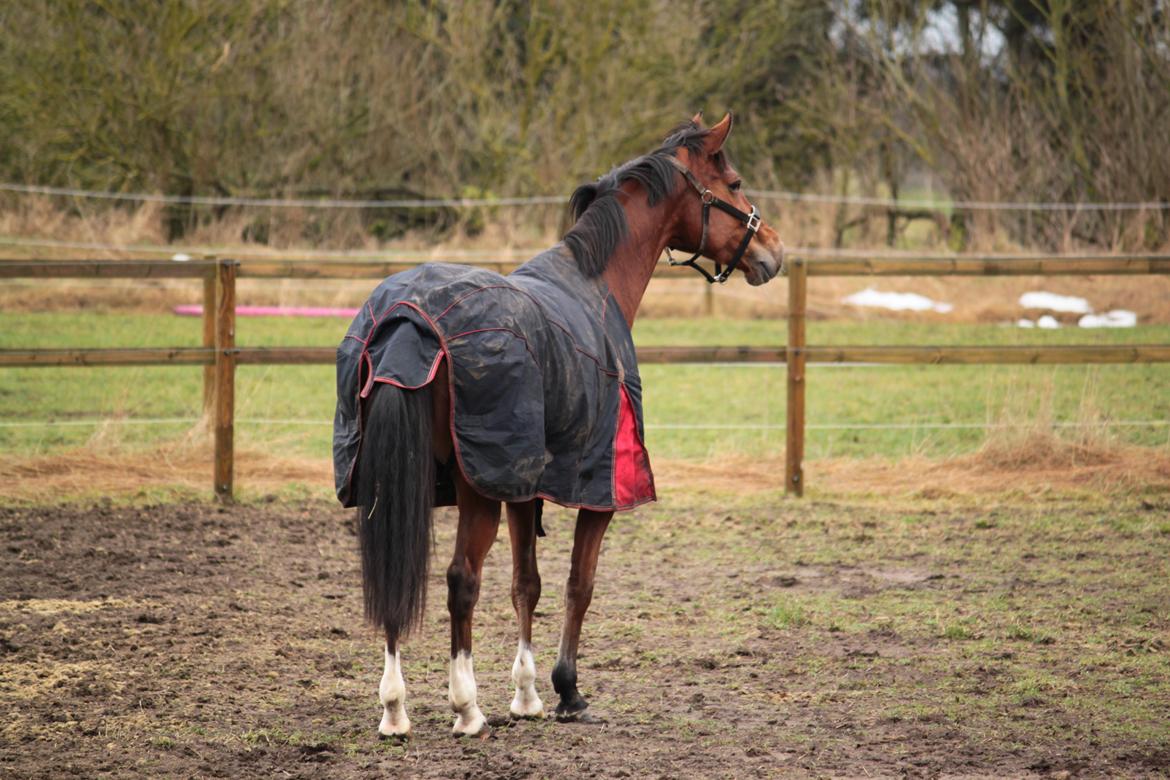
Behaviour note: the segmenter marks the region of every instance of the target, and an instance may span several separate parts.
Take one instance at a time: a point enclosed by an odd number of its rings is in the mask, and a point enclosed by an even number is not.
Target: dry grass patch
[[[102,609],[140,606],[146,602],[118,599],[102,598],[91,600],[52,599],[24,599],[0,601],[0,614],[9,613],[24,613],[42,616],[62,614],[82,614]]]
[[[6,664],[4,674],[0,681],[0,691],[10,700],[26,700],[39,696],[45,695],[66,682],[103,669],[103,665],[91,661],[75,662],[56,662],[45,659],[39,659],[35,662]]]
[[[0,455],[0,478],[5,484],[0,490],[0,499],[15,503],[51,503],[62,499],[108,497],[114,499],[152,497],[210,495],[213,455],[211,444],[197,438],[144,449],[96,449],[85,447],[43,456]],[[325,460],[276,454],[273,450],[254,448],[237,448],[235,455],[236,484],[246,493],[263,494],[286,490],[292,485],[320,487],[323,495],[332,483],[332,464]]]
[[[819,493],[870,493],[882,495],[915,495],[926,498],[968,495],[1016,495],[1022,497],[1041,497],[1054,494],[1157,492],[1170,491],[1170,453],[1150,448],[1121,447],[1108,451],[1088,451],[1077,445],[1043,438],[1036,450],[1012,449],[1003,457],[982,450],[975,454],[942,460],[913,457],[897,460],[870,458],[858,460],[834,459],[813,462],[806,471],[806,481]]]
[[[1086,435],[1066,438],[1038,425],[1019,431],[1004,429],[992,433],[976,453],[950,458],[828,458],[805,462],[806,491],[815,496],[866,494],[934,498],[965,495],[1034,497],[1064,494],[1127,494],[1135,492],[1170,492],[1170,449],[1126,445]],[[0,502],[24,504],[53,503],[66,499],[198,497],[210,495],[213,453],[205,428],[197,426],[182,440],[148,448],[102,447],[98,436],[85,446],[43,456],[0,455]],[[785,468],[783,455],[768,457],[729,456],[704,461],[655,458],[656,482],[661,491],[693,490],[753,493],[783,490]],[[278,446],[237,448],[235,462],[237,491],[246,498],[286,492],[332,497],[332,464],[328,459],[283,455]]]
[[[831,458],[805,462],[806,491],[818,496],[869,494],[888,496],[913,495],[926,498],[971,495],[1038,495],[1090,492],[1110,494],[1139,491],[1170,492],[1170,453],[1162,449],[1122,446],[1098,448],[1035,433],[1032,437],[1010,445],[994,441],[975,454],[945,459],[931,459],[919,456],[900,458]],[[765,459],[727,458],[718,462],[656,461],[655,474],[660,489],[702,488],[754,492],[784,489],[784,459],[778,457]]]

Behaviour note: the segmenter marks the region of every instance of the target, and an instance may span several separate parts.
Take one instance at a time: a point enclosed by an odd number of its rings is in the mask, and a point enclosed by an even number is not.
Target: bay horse
[[[561,242],[505,277],[483,269],[435,263],[390,277],[377,288],[338,348],[338,402],[334,437],[335,475],[341,503],[357,508],[366,617],[385,634],[380,735],[404,737],[410,732],[399,646],[423,616],[434,505],[458,506],[455,552],[446,573],[451,624],[449,695],[456,735],[475,735],[485,729],[472,664],[472,623],[484,560],[495,539],[505,505],[513,564],[512,599],[520,629],[510,713],[515,718],[543,718],[532,643],[532,616],[542,590],[536,555],[543,499],[578,509],[561,642],[552,677],[558,720],[592,720],[578,686],[576,662],[583,619],[591,602],[600,546],[613,514],[656,498],[643,437],[640,384],[630,330],[659,257],[672,248],[693,254],[685,262],[711,282],[722,282],[738,269],[753,286],[766,283],[783,270],[784,244],[743,195],[741,178],[723,150],[733,124],[730,113],[711,128],[703,127],[701,114],[675,129],[660,147],[577,189],[569,203],[575,222]],[[715,262],[714,275],[697,264],[701,255]]]

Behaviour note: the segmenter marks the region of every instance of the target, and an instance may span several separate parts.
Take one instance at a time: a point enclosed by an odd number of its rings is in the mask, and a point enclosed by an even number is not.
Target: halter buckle
[[[709,189],[704,189],[700,194],[701,202],[706,205],[711,205],[715,201],[716,197],[714,193]]]
[[[753,233],[757,233],[762,221],[755,206],[753,204],[751,213],[748,217],[746,223],[746,229]]]

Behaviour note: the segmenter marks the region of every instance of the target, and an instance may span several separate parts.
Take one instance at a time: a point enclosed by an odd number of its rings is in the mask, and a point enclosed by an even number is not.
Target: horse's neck
[[[644,194],[624,198],[628,229],[628,234],[611,256],[607,264],[603,277],[629,325],[633,325],[637,312],[658,260],[669,241],[672,228],[672,203],[662,203],[652,209],[647,205]]]

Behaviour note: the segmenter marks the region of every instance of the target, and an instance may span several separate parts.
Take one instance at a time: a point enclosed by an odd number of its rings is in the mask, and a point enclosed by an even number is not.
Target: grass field
[[[1170,435],[1170,366],[958,367],[811,367],[808,382],[808,455],[813,458],[862,455],[939,457],[969,452],[983,444],[991,426],[1056,427],[1070,437],[1087,431],[1094,437],[1149,446],[1165,446]],[[184,435],[200,412],[201,370],[189,367],[10,369],[0,371],[0,450],[31,455],[49,454],[83,444],[149,445]],[[785,400],[784,366],[644,366],[648,448],[655,457],[699,459],[728,454],[764,455],[782,453]],[[334,390],[332,367],[250,366],[238,370],[238,444],[322,458],[328,456]],[[809,344],[989,344],[1170,343],[1170,326],[1158,325],[1125,330],[1026,331],[998,325],[940,324],[872,319],[865,321],[816,321],[809,323]],[[198,319],[139,313],[0,313],[0,348],[41,347],[198,346]],[[717,319],[644,319],[635,328],[635,342],[641,345],[696,344],[782,345],[785,341],[784,321]],[[336,345],[348,323],[335,319],[240,318],[237,341],[242,345]]]

